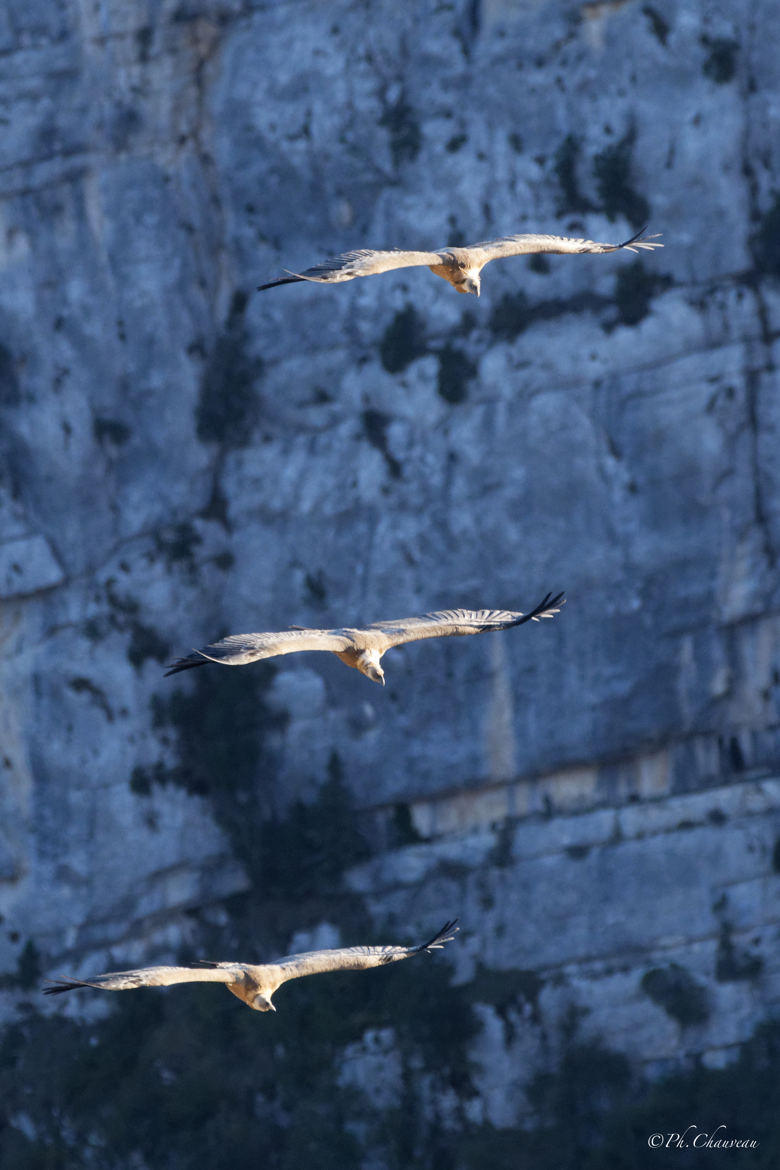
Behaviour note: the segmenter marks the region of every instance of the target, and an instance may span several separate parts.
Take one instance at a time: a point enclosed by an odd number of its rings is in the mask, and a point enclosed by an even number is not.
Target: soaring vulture
[[[167,986],[188,982],[215,982],[225,984],[229,990],[251,1008],[263,1012],[276,1010],[271,998],[275,991],[287,981],[304,976],[339,970],[363,970],[399,961],[421,953],[441,949],[459,929],[457,919],[446,923],[430,941],[414,947],[392,946],[362,946],[314,951],[287,956],[268,964],[256,965],[237,962],[203,963],[198,966],[157,966],[128,971],[102,974],[87,980],[67,979],[49,979],[43,994],[54,995],[82,987],[110,990],[124,990],[145,987]]]
[[[605,244],[584,239],[532,233],[515,235],[462,247],[452,246],[434,252],[394,250],[383,251],[366,249],[347,252],[298,273],[293,273],[257,287],[260,291],[281,285],[303,281],[319,283],[337,283],[405,267],[426,266],[436,275],[446,280],[460,293],[480,294],[480,274],[483,267],[492,260],[529,253],[605,253],[623,249],[635,252],[639,249],[651,251],[664,245],[653,242],[658,236],[646,236],[644,229],[622,244]]]
[[[166,672],[166,676],[214,662],[236,666],[275,656],[301,651],[329,651],[336,654],[345,664],[358,670],[372,680],[384,686],[384,674],[379,661],[388,649],[408,642],[437,637],[478,634],[494,630],[500,630],[545,618],[553,617],[564,603],[564,594],[548,595],[529,613],[483,609],[476,611],[462,609],[441,611],[410,618],[375,623],[362,629],[343,628],[326,630],[295,627],[284,631],[231,635],[175,661]]]

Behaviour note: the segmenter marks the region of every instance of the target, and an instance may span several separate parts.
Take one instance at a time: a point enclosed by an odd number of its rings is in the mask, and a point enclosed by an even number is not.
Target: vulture
[[[238,962],[204,962],[195,966],[156,966],[121,972],[105,973],[83,981],[72,978],[48,979],[43,994],[52,995],[83,987],[111,990],[125,990],[147,987],[167,986],[188,982],[209,982],[220,983],[251,1008],[258,1011],[276,1011],[271,997],[283,983],[296,978],[339,970],[364,970],[403,960],[420,953],[441,949],[459,930],[457,919],[446,923],[432,939],[418,946],[358,946],[347,948],[319,950],[286,956],[271,963],[257,965]]]
[[[436,275],[446,280],[460,293],[480,294],[480,272],[492,260],[524,254],[539,253],[605,253],[623,249],[633,252],[664,247],[655,241],[657,236],[645,236],[646,228],[621,244],[606,244],[583,239],[536,233],[514,235],[466,246],[452,246],[434,252],[366,249],[347,252],[298,273],[292,273],[258,286],[259,291],[295,282],[338,283],[401,268],[420,266],[427,267]]]
[[[315,629],[296,627],[283,631],[230,635],[170,664],[166,676],[214,662],[232,666],[244,665],[258,660],[300,651],[331,651],[348,666],[357,669],[371,680],[384,685],[385,680],[380,661],[385,652],[392,647],[419,640],[445,636],[470,635],[504,629],[545,618],[552,618],[564,603],[564,594],[549,594],[529,613],[498,610],[446,610],[415,617],[375,623],[364,628]]]

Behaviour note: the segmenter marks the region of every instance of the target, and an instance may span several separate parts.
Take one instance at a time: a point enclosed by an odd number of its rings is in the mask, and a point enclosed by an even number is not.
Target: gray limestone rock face
[[[255,887],[240,820],[285,818],[337,773],[368,823],[400,808],[417,836],[402,856],[376,842],[376,862],[350,879],[377,923],[399,914],[414,931],[445,913],[480,922],[491,968],[556,971],[542,1004],[549,1026],[577,998],[620,1052],[633,1035],[648,1067],[680,1053],[677,1025],[638,986],[644,969],[677,963],[709,987],[722,938],[697,863],[740,885],[727,925],[739,942],[771,921],[771,841],[761,833],[762,866],[750,868],[750,828],[725,826],[606,845],[619,817],[653,815],[684,795],[737,789],[780,768],[778,651],[780,231],[776,4],[491,2],[460,4],[201,2],[150,7],[11,0],[0,20],[0,967],[13,973],[30,938],[46,961],[90,966],[125,942],[136,960],[189,940],[188,913]],[[166,681],[163,664],[229,632],[356,624],[457,606],[525,609],[562,588],[568,603],[556,620],[479,638],[430,641],[390,651],[383,690],[327,655],[288,656],[277,670],[212,668]],[[327,287],[300,283],[256,294],[256,285],[352,248],[433,248],[535,230],[620,242],[648,222],[666,247],[653,253],[505,259],[484,269],[481,298],[465,299],[423,268]],[[687,1052],[733,1052],[777,994],[765,951],[764,992],[744,980],[738,1013],[719,983],[705,1029],[686,1034]],[[479,1116],[501,1126],[516,1120],[524,1099],[500,1100],[489,1054],[504,1034],[497,1009],[481,1003]],[[394,1063],[385,1027],[349,1050],[344,1082]],[[595,835],[535,849],[559,817],[582,815]],[[533,1049],[521,1001],[501,1061],[517,1064]],[[482,836],[446,837],[478,807]],[[599,1004],[615,991],[623,1014],[611,1024]],[[627,956],[623,975],[606,969],[608,948]],[[484,915],[480,896],[504,907]],[[599,905],[613,915],[595,930]],[[691,916],[707,928],[689,938]]]
[[[5,601],[55,587],[63,582],[64,575],[46,538],[38,534],[4,541],[0,544],[0,599]]]

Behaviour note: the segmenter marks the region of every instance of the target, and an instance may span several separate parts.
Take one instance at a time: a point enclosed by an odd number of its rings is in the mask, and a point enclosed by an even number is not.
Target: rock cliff
[[[512,1127],[539,1117],[531,1079],[560,1065],[565,1022],[653,1078],[700,1056],[711,1068],[727,1062],[777,1007],[780,842],[778,348],[780,333],[780,137],[776,54],[780,12],[770,0],[734,4],[477,0],[447,4],[200,1],[143,5],[9,0],[0,22],[0,744],[0,959],[3,1013],[12,1021],[30,998],[26,974],[157,960],[229,935],[235,897],[272,908],[251,918],[258,953],[360,928],[413,937],[458,913],[464,932],[449,956],[468,1025],[469,1094],[397,1056],[403,1028],[370,1014],[333,1057],[343,1091],[371,1082],[373,1117],[402,1107],[410,1076],[445,1124]],[[528,609],[548,590],[566,589],[569,605],[555,622],[489,637],[412,645],[388,654],[384,691],[324,655],[164,681],[162,664],[228,631],[367,622],[456,605]],[[667,246],[657,254],[506,259],[485,269],[479,301],[414,268],[333,288],[301,285],[254,293],[257,284],[355,246],[432,248],[534,229],[619,242],[648,221]],[[312,852],[328,874],[300,891],[279,857],[281,841]],[[107,1007],[76,996],[66,1013],[88,1018]],[[351,825],[360,838],[333,862]]]

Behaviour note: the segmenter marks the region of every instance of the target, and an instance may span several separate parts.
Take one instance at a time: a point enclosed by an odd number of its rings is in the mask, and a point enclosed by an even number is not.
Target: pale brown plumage
[[[523,254],[546,253],[599,254],[623,249],[634,252],[639,249],[651,251],[664,245],[654,242],[657,236],[646,236],[645,229],[621,244],[606,244],[585,239],[535,233],[514,235],[467,246],[453,246],[431,252],[419,251],[361,249],[345,253],[298,273],[293,273],[257,287],[260,291],[286,284],[304,281],[319,283],[337,283],[405,267],[424,266],[447,281],[460,293],[480,294],[480,274],[483,267],[492,260]]]
[[[361,970],[384,965],[441,948],[453,938],[458,929],[457,919],[446,923],[432,939],[418,946],[363,946],[307,952],[283,957],[271,963],[259,965],[236,962],[207,963],[197,966],[159,966],[103,974],[84,980],[69,978],[48,980],[43,994],[53,995],[83,987],[110,990],[125,990],[146,987],[168,986],[188,982],[215,982],[224,984],[235,995],[255,1011],[276,1011],[271,997],[283,983],[303,976],[341,970]]]
[[[175,661],[165,675],[206,665],[210,661],[228,665],[243,665],[262,659],[300,651],[328,651],[336,654],[345,664],[358,670],[372,680],[384,685],[384,674],[379,661],[388,649],[409,642],[436,637],[469,635],[504,629],[554,616],[564,603],[562,594],[549,594],[529,613],[488,610],[446,610],[411,618],[375,623],[362,629],[343,628],[321,629],[294,628],[284,631],[231,635]]]

